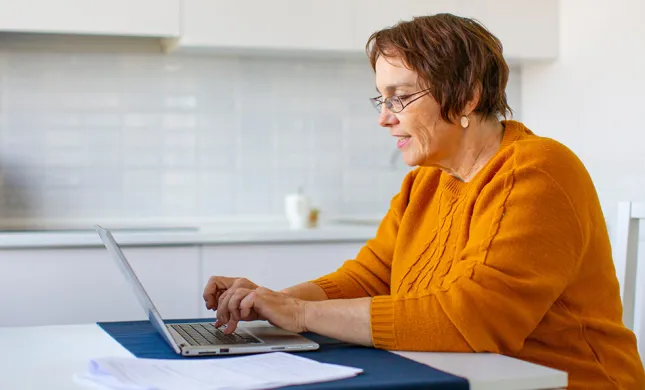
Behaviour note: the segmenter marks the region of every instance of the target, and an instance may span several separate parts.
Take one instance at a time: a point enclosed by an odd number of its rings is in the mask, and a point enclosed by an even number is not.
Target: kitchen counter
[[[282,220],[266,221],[242,221],[183,223],[150,223],[146,225],[115,223],[100,223],[103,227],[110,229],[117,242],[123,246],[182,245],[200,245],[205,244],[218,245],[248,243],[273,243],[330,242],[363,242],[375,236],[379,221],[375,219],[341,219],[333,221],[321,222],[317,228],[293,230]],[[71,228],[57,227],[49,228],[44,226],[32,229],[5,229],[0,232],[0,249],[28,248],[77,247],[103,246],[98,234],[91,228],[91,224],[80,224]]]

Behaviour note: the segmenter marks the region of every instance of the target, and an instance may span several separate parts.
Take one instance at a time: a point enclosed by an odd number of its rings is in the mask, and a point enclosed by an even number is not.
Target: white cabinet
[[[355,56],[364,55],[366,41],[373,32],[417,16],[446,12],[478,19],[503,42],[506,58],[515,61],[555,59],[558,51],[558,0],[399,0],[395,2],[391,0],[241,0],[235,1],[213,0],[183,0],[182,5],[182,33],[174,48],[180,50],[195,50],[264,53],[268,52],[333,53]]]
[[[374,32],[393,25],[402,20],[409,20],[416,16],[420,16],[446,12],[461,16],[475,18],[502,41],[505,56],[512,61],[555,59],[558,53],[558,0],[486,0],[400,0],[395,3],[385,0],[348,0],[351,9],[353,29],[352,37],[352,49],[363,51],[370,35]]]
[[[168,49],[242,53],[340,53],[344,55],[364,55],[365,43],[372,32],[416,16],[445,12],[477,18],[502,40],[507,58],[518,61],[552,59],[558,55],[558,0],[399,0],[395,2],[388,0],[179,0],[0,0],[0,31],[13,32],[123,36],[168,38],[162,40]]]
[[[346,50],[350,49],[351,20],[345,0],[274,0],[270,1],[250,0],[184,0],[182,4],[182,32],[180,42],[181,48],[207,48],[239,51],[252,50],[306,50],[310,51],[323,50]]]
[[[479,20],[495,35],[501,40],[505,56],[509,59],[519,61],[552,60],[557,58],[559,50],[559,13],[558,0],[491,0],[487,1],[471,0],[461,0],[462,4],[460,14],[467,17],[473,17]]]
[[[319,243],[291,243],[257,244],[123,247],[125,254],[148,293],[165,319],[205,317],[214,315],[205,309],[202,296],[204,286],[211,275],[246,277],[261,285],[274,289],[280,289],[333,272],[346,260],[354,257],[364,243],[358,242],[323,242]],[[78,248],[6,249],[0,251],[0,326],[23,326],[53,324],[91,323],[101,321],[143,320],[147,318],[130,287],[114,261],[103,247]]]
[[[113,259],[104,248],[53,249],[20,249],[0,251],[0,326],[87,323],[102,321],[139,320],[147,318]],[[123,250],[164,318],[197,317],[201,302],[201,288],[199,284],[199,246],[168,246],[164,247],[128,247]]]
[[[325,275],[334,271],[346,260],[354,258],[364,243],[357,242],[343,243],[323,243],[266,244],[244,245],[221,245],[203,246],[202,251],[202,286],[206,284],[210,276],[244,277],[258,284],[268,288],[278,290]],[[212,316],[214,312],[209,312],[202,306],[203,316]]]
[[[408,20],[415,16],[420,16],[443,12],[458,12],[457,8],[462,0],[453,0],[449,1],[437,0],[397,0],[396,4],[390,1],[382,0],[350,0],[347,2],[352,18],[352,49],[364,51],[368,39],[371,34],[377,31],[394,25],[400,21],[404,20]]]
[[[178,37],[180,30],[180,0],[44,0],[0,0],[0,31],[25,32],[64,34],[112,35],[119,36],[161,37]]]
[[[203,289],[199,284],[200,260],[200,246],[193,246],[124,247],[124,253],[132,263],[133,267],[139,276],[142,283],[153,300],[164,319],[183,318],[190,318],[198,316],[202,301]]]

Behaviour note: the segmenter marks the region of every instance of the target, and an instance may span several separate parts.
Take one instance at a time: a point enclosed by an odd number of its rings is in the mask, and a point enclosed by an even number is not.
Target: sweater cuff
[[[360,287],[362,286],[342,272],[337,272],[339,271],[320,277],[311,281],[320,286],[324,290],[328,297],[328,299],[350,299],[370,296]]]
[[[343,293],[341,289],[334,281],[326,277],[322,277],[315,280],[310,281],[316,284],[323,289],[329,299],[340,299],[344,298]]]
[[[394,306],[391,296],[375,296],[372,300],[370,312],[371,318],[371,323],[372,339],[374,347],[384,349],[396,349],[396,344],[394,324]]]

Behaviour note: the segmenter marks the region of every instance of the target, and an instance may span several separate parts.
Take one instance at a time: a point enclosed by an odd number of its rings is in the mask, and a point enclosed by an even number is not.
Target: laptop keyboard
[[[262,342],[248,333],[239,334],[234,332],[228,335],[223,333],[222,331],[214,327],[214,324],[210,323],[196,323],[192,324],[170,324],[170,326],[192,345],[197,346],[220,344],[259,344]]]

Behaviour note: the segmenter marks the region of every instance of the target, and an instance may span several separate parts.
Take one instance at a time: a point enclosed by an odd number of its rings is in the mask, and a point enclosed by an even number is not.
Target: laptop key
[[[229,335],[225,334],[220,330],[214,327],[212,324],[207,323],[205,324],[178,324],[170,325],[177,331],[192,345],[200,346],[201,345],[224,344],[258,344],[262,342],[248,334],[241,335],[236,333],[235,332]]]
[[[192,345],[197,345],[195,346],[204,345],[209,345],[213,344],[213,340],[210,341],[197,332],[189,325],[181,324],[177,326],[172,326]]]
[[[217,338],[219,340],[232,343],[249,343],[248,339],[236,333],[235,332],[229,335],[225,334],[220,330],[216,328],[211,324],[203,324],[202,327],[205,331]]]
[[[173,326],[171,325],[173,329],[175,329],[189,344],[194,345],[200,345],[194,339],[194,338],[187,333],[184,329],[178,326]]]
[[[224,340],[218,338],[216,334],[210,332],[206,329],[202,327],[196,326],[194,326],[196,332],[197,332],[203,337],[211,343],[222,343],[223,341],[234,342],[235,340],[226,339]]]
[[[236,333],[229,335],[224,334],[221,330],[217,329],[212,326],[201,324],[192,325],[198,333],[204,337],[211,337],[215,338],[217,344],[246,344],[249,343]]]

